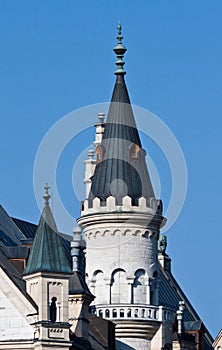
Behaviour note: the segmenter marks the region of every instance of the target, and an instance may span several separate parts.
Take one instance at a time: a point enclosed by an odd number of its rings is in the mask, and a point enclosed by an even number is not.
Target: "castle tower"
[[[40,350],[62,349],[67,350],[72,346],[69,337],[69,310],[68,300],[69,290],[69,280],[72,273],[62,240],[58,233],[56,225],[49,204],[50,196],[48,192],[49,187],[46,183],[45,190],[45,194],[43,197],[45,200],[45,204],[36,233],[31,252],[27,262],[27,266],[24,272],[24,278],[26,281],[26,288],[28,293],[38,306],[38,321],[33,326],[35,330],[34,350]]]
[[[117,56],[116,80],[101,142],[96,144],[96,153],[97,157],[94,174],[91,178],[90,188],[87,192],[87,197],[82,206],[82,211],[78,223],[83,229],[87,248],[86,265],[87,281],[92,293],[96,296],[93,306],[94,312],[99,316],[112,320],[116,325],[116,349],[133,350],[151,349],[151,341],[160,326],[171,317],[170,311],[158,306],[158,290],[159,286],[158,271],[158,249],[157,245],[161,226],[166,222],[162,214],[162,202],[155,197],[145,159],[146,153],[142,147],[124,77],[126,73],[123,68],[124,64],[123,57],[126,49],[122,42],[121,27],[119,23],[117,37],[118,43],[114,50]],[[160,349],[162,345],[158,341],[152,350]]]

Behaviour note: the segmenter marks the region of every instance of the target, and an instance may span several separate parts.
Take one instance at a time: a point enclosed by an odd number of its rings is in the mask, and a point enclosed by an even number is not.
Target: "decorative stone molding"
[[[63,329],[55,328],[50,328],[48,331],[48,337],[51,338],[59,338],[63,339],[64,337]]]
[[[159,235],[159,232],[152,230],[145,229],[141,230],[136,229],[138,228],[132,228],[130,229],[122,227],[124,228],[116,229],[117,228],[107,229],[105,228],[100,230],[96,229],[95,231],[93,230],[86,231],[84,237],[87,239],[102,237],[106,238],[108,236],[127,236],[125,237],[131,236],[135,236],[147,238],[151,238],[152,237],[158,239]]]

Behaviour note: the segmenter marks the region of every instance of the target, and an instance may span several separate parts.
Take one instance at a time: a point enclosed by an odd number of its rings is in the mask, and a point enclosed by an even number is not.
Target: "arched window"
[[[146,301],[147,287],[145,284],[145,271],[142,269],[140,269],[136,271],[133,286],[133,300],[135,304],[146,304]]]
[[[107,293],[104,293],[107,287],[105,283],[104,277],[104,273],[100,270],[98,270],[94,272],[93,276],[93,280],[95,284],[95,287],[94,292],[96,296],[97,305],[98,304],[103,304],[107,303],[106,294]]]
[[[56,322],[57,314],[57,308],[56,303],[57,299],[56,297],[52,297],[50,307],[50,321],[52,322]]]
[[[126,273],[125,271],[121,269],[116,269],[118,270],[114,270],[112,275],[111,292],[111,303],[114,304],[124,303],[128,303],[128,286],[126,278]]]

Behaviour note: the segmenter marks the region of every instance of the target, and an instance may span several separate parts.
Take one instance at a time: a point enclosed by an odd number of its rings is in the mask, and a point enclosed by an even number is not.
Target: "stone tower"
[[[158,249],[157,245],[161,226],[166,222],[162,214],[162,202],[155,197],[145,159],[146,153],[142,147],[124,78],[125,74],[123,56],[126,51],[125,47],[122,43],[121,27],[119,23],[117,37],[118,43],[114,50],[117,56],[115,76],[116,80],[106,122],[99,120],[95,127],[101,132],[96,138],[96,161],[92,159],[92,151],[89,155],[90,159],[86,162],[86,171],[85,182],[87,186],[86,199],[82,205],[82,211],[78,223],[83,229],[87,247],[86,265],[87,281],[92,293],[96,297],[92,309],[99,316],[112,320],[116,325],[116,349],[135,350],[151,349],[151,340],[164,323],[172,322],[172,316],[171,311],[158,306],[158,291],[159,287],[158,270]],[[152,349],[159,349],[163,346],[158,339]]]

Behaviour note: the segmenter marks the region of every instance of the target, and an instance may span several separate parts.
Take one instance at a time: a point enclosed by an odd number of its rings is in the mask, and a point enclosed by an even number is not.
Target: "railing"
[[[174,319],[175,313],[169,308],[164,307],[160,306],[140,305],[142,304],[127,305],[114,304],[110,305],[101,305],[91,306],[91,312],[102,318],[114,320],[115,319],[138,319],[158,321],[165,321],[172,322]]]

